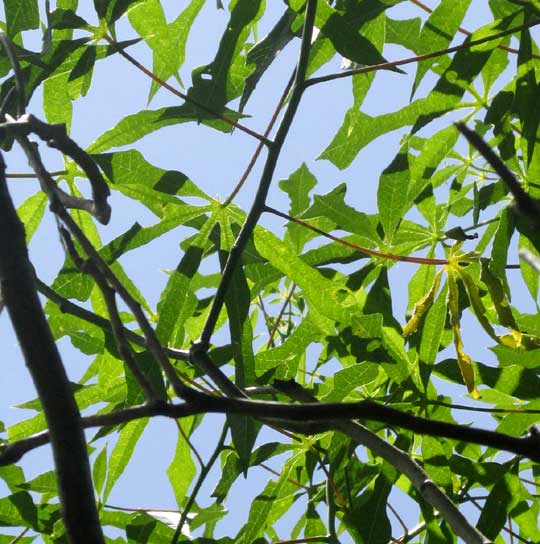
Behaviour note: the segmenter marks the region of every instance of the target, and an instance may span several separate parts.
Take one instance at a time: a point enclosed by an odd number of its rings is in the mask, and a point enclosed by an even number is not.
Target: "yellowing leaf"
[[[461,335],[459,313],[458,290],[454,269],[448,267],[448,290],[447,301],[450,313],[450,317],[454,338],[454,343],[456,350],[457,358],[461,374],[468,391],[475,399],[480,398],[480,394],[476,387],[475,382],[474,371],[471,358],[465,353]]]
[[[499,342],[499,338],[495,332],[491,324],[486,316],[486,309],[481,299],[480,293],[477,284],[468,272],[464,268],[457,266],[456,268],[465,287],[470,301],[472,309],[480,324],[488,335],[497,342]]]
[[[482,268],[481,279],[485,284],[492,300],[500,322],[504,326],[516,330],[520,330],[512,314],[507,295],[502,282],[489,268],[489,261],[485,260],[481,261]]]
[[[444,268],[437,273],[434,279],[432,286],[427,294],[425,295],[415,304],[412,316],[405,326],[403,328],[403,336],[407,336],[417,330],[421,320],[427,311],[431,306],[438,292]]]

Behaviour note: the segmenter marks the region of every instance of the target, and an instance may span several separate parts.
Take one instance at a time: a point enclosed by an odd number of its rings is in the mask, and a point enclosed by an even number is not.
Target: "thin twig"
[[[470,523],[457,507],[431,479],[419,464],[406,453],[381,438],[361,424],[350,421],[334,421],[333,430],[340,431],[349,436],[357,443],[363,445],[371,451],[373,455],[381,457],[390,463],[401,473],[405,475],[424,498],[439,511],[453,531],[468,544],[491,544],[491,542],[474,527]],[[316,400],[310,393],[294,382],[274,382],[279,389],[292,398],[303,403],[311,403]]]
[[[67,134],[65,124],[47,124],[31,114],[21,115],[15,122],[16,126],[10,124],[4,125],[4,128],[23,130],[34,133],[50,147],[58,150],[65,155],[69,157],[82,169],[90,183],[94,205],[93,215],[103,224],[107,224],[110,218],[111,211],[106,199],[110,196],[109,188],[95,161],[73,140]]]
[[[289,215],[269,206],[265,206],[265,211],[271,213],[287,220],[303,226],[306,228],[340,244],[373,257],[377,257],[390,260],[404,262],[409,262],[418,264],[441,265],[447,265],[448,261],[444,259],[427,258],[406,256],[384,253],[357,245],[332,235],[314,226],[307,222]]]
[[[498,413],[505,414],[509,413],[532,414],[540,414],[540,409],[514,408],[516,409],[506,408],[490,408],[476,407],[458,404],[450,403],[444,401],[432,400],[425,400],[417,404],[422,405],[430,405],[447,407],[453,409],[458,410],[478,412],[488,413],[493,414]]]
[[[60,205],[69,208],[85,210],[103,224],[107,224],[110,219],[111,209],[107,202],[110,192],[108,186],[94,163],[93,170],[89,165],[94,162],[82,149],[78,148],[87,159],[83,159],[74,152],[76,157],[79,164],[85,171],[91,184],[93,196],[92,200],[74,196],[62,190],[57,184],[44,165],[39,154],[37,143],[29,141],[28,135],[38,126],[51,128],[53,126],[43,123],[33,116],[26,114],[19,119],[15,119],[6,113],[7,122],[0,124],[0,127],[11,132],[23,150],[40,183],[41,188],[48,196],[52,206]],[[65,135],[65,126],[64,130],[64,138],[60,136],[61,130],[56,130],[59,125],[52,128],[57,134],[58,140],[51,139],[46,141],[52,146],[62,150],[65,154],[69,154],[66,142],[70,142],[77,147],[75,143]],[[78,161],[83,161],[85,167],[81,166]]]
[[[12,42],[4,32],[0,32],[0,42],[4,48],[9,61],[13,69],[17,102],[17,116],[20,117],[25,113],[26,103],[24,84],[24,76],[23,78],[17,55]]]
[[[425,60],[441,56],[488,42],[510,34],[518,32],[526,28],[530,28],[539,24],[540,21],[535,21],[485,37],[475,40],[467,41],[460,45],[408,58],[371,65],[318,77],[311,78],[306,81],[306,87],[334,80],[353,76],[358,74],[367,73],[419,62]]]
[[[37,391],[49,429],[63,518],[69,541],[79,544],[98,544],[104,541],[95,502],[86,444],[79,411],[57,347],[41,306],[35,287],[33,269],[28,258],[24,228],[18,217],[3,177],[5,165],[0,154],[0,282],[2,286],[2,296],[21,347],[25,361]]]
[[[433,9],[432,9],[418,0],[410,0],[411,2],[419,7],[428,13],[433,13]],[[503,44],[497,45],[497,49],[498,48],[514,54],[518,54],[519,50]],[[463,34],[470,37],[473,33],[466,29],[462,27],[458,27],[458,31]],[[540,55],[532,53],[531,57],[536,59],[540,59]]]
[[[272,143],[266,137],[247,127],[217,112],[170,85],[144,66],[123,49],[119,48],[117,42],[109,35],[104,38],[115,48],[117,52],[134,66],[162,87],[187,102],[192,104],[198,108],[216,118],[221,120],[239,130],[255,138],[265,145],[269,145]]]
[[[92,261],[85,261],[79,256],[69,232],[64,227],[60,226],[60,233],[66,250],[69,256],[79,270],[83,273],[89,274],[93,278],[101,292],[105,301],[111,324],[111,328],[117,349],[121,358],[125,363],[144,393],[145,397],[148,402],[154,402],[160,399],[160,395],[155,391],[153,387],[138,367],[126,337],[115,299],[115,292],[107,283]]]
[[[471,145],[475,148],[494,169],[514,198],[515,203],[518,211],[525,216],[534,228],[540,228],[540,204],[527,193],[515,176],[499,157],[480,135],[473,130],[469,129],[463,122],[459,122],[454,125],[466,138]]]
[[[118,279],[86,236],[82,230],[66,209],[61,195],[57,190],[56,185],[42,163],[41,157],[36,146],[31,143],[25,135],[15,131],[15,137],[27,156],[49,198],[51,210],[64,224],[79,244],[88,257],[92,260],[111,288],[115,290],[126,304],[133,314],[139,325],[145,338],[147,348],[161,367],[177,396],[184,399],[189,396],[191,389],[180,380],[174,368],[169,361],[156,335],[139,303],[134,299],[122,283]]]
[[[227,207],[232,202],[244,184],[256,163],[259,156],[263,149],[264,143],[261,141],[258,145],[245,171],[231,193],[224,202],[222,206]],[[275,109],[271,119],[264,133],[264,137],[268,138],[272,130],[280,112],[285,102],[294,81],[294,71],[289,80]]]
[[[112,329],[110,321],[74,303],[62,296],[51,288],[36,276],[36,283],[38,291],[57,305],[62,312],[68,313],[95,325],[102,329],[112,332]],[[164,351],[169,358],[189,362],[189,351],[163,347]],[[129,341],[140,347],[146,347],[146,341],[144,337],[137,334],[127,327],[123,327],[123,334],[127,337]]]
[[[267,344],[267,349],[274,346],[274,337],[279,327],[282,318],[286,308],[289,303],[295,291],[296,285],[293,283],[284,301],[281,309],[275,321],[274,326],[271,331],[269,337]]]
[[[186,505],[182,511],[181,516],[175,531],[171,544],[176,544],[182,532],[183,527],[187,520],[191,510],[195,502],[197,496],[205,480],[216,461],[223,448],[228,431],[228,426],[226,423],[222,430],[222,432],[210,457],[207,463],[203,466],[192,491],[187,501]]]
[[[37,175],[33,172],[32,173],[28,172],[29,173],[6,173],[6,179],[37,179]],[[66,170],[61,170],[57,171],[48,172],[53,177],[59,176],[68,174]]]
[[[315,15],[317,0],[308,0],[306,6],[305,19],[301,45],[294,81],[289,103],[276,134],[274,141],[270,147],[257,192],[250,210],[238,236],[230,252],[223,270],[222,276],[200,338],[197,342],[204,349],[208,349],[219,315],[223,306],[228,288],[243,251],[257,224],[263,211],[277,162],[283,145],[299,105],[303,93],[305,89],[305,79]]]

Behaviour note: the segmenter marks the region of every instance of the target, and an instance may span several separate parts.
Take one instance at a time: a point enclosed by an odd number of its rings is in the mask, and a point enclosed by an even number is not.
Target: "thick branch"
[[[17,215],[7,188],[4,175],[5,165],[0,156],[0,278],[2,294],[25,359],[40,398],[49,430],[65,527],[70,541],[77,544],[98,544],[104,541],[96,508],[85,439],[78,409],[55,343],[39,301],[34,281],[34,273],[27,254],[24,229]]]
[[[465,123],[459,122],[455,126],[466,138],[471,145],[475,148],[494,169],[506,186],[514,198],[517,209],[531,224],[532,227],[536,229],[540,228],[540,203],[529,195],[522,186],[514,175],[506,165],[484,140],[481,136],[474,131],[468,128]]]
[[[251,416],[275,424],[279,421],[284,424],[301,422],[301,426],[295,426],[295,431],[311,434],[315,434],[333,428],[336,420],[350,420],[357,419],[382,422],[389,426],[398,427],[409,430],[420,435],[435,436],[482,445],[526,457],[540,464],[540,431],[535,427],[531,427],[529,435],[521,437],[515,437],[494,431],[433,420],[413,415],[369,400],[352,403],[307,403],[299,405],[277,402],[258,401],[241,398],[218,397],[190,389],[190,398],[189,402],[174,405],[160,402],[142,406],[138,406],[107,414],[82,418],[84,428],[114,425],[145,417],[161,416],[176,418],[206,413],[238,414]],[[30,450],[47,442],[46,432],[4,447],[0,455],[0,465],[13,462]]]
[[[491,542],[474,527],[469,522],[459,509],[431,479],[421,466],[409,455],[381,438],[364,426],[356,422],[350,421],[334,421],[333,429],[348,435],[357,443],[366,447],[375,455],[386,460],[407,477],[428,503],[438,510],[457,536],[461,537],[467,544],[487,544]],[[280,382],[286,394],[301,402],[312,402],[317,401],[314,397],[294,382]],[[278,382],[278,389],[283,389]]]

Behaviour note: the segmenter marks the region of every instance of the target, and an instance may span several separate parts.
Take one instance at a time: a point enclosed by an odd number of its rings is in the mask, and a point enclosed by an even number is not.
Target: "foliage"
[[[8,491],[0,501],[0,542],[11,542],[14,527],[21,542],[131,542],[347,542],[475,542],[539,542],[540,433],[534,425],[540,412],[539,236],[539,51],[531,35],[540,15],[538,1],[489,0],[490,20],[469,32],[462,27],[465,16],[479,6],[469,0],[439,0],[433,10],[415,0],[288,0],[283,3],[237,0],[225,3],[213,60],[192,70],[186,91],[179,73],[190,58],[192,33],[203,32],[198,24],[222,3],[188,0],[170,16],[159,0],[93,0],[93,10],[73,0],[59,0],[53,10],[33,0],[5,0],[1,59],[2,149],[24,149],[41,187],[16,210],[26,232],[18,232],[4,178],[0,206],[0,276],[4,299],[40,398],[21,405],[36,414],[2,430],[0,478]],[[178,124],[190,124],[192,132],[211,130],[238,141],[236,160],[251,164],[236,187],[219,184],[230,194],[222,203],[182,171],[185,158],[178,154],[178,171],[154,165],[137,144],[151,133],[166,147]],[[155,416],[173,417],[178,436],[167,473],[177,508],[117,509],[108,501]],[[117,62],[149,77],[148,106],[124,117],[83,150],[75,143],[85,136],[69,132],[80,101],[101,83],[93,68]],[[334,135],[322,124],[328,143],[318,157],[347,180],[326,190],[318,164],[302,157],[286,178],[278,182],[275,167],[286,150],[303,150],[294,128],[299,115],[318,116],[302,108],[308,95],[324,87],[326,100],[316,108],[335,114],[331,86],[340,84],[352,90],[352,103]],[[52,282],[41,281],[38,261],[34,278],[24,250],[46,217],[47,198],[57,223],[65,259]],[[149,252],[172,232],[182,232],[176,268],[168,272],[156,305],[146,293],[143,275],[131,276],[124,262],[135,249],[140,267],[161,268]],[[386,162],[376,185],[376,213],[371,213],[351,187],[365,182],[365,147],[397,130],[403,135],[398,145],[371,146]],[[30,480],[23,473],[25,453],[50,442],[55,454],[55,467]],[[86,370],[78,383],[69,383],[52,342],[68,338]],[[109,192],[113,197],[112,220],[123,205],[137,214],[144,206],[155,219],[111,234]],[[374,114],[368,104],[381,81],[391,85],[404,106]],[[263,129],[256,98],[269,87],[284,89],[271,121]],[[32,134],[62,153],[63,170],[47,173]],[[235,485],[245,478],[256,492],[248,508],[235,500]],[[87,502],[90,463],[103,539]],[[50,333],[39,327],[39,309],[31,299],[35,287],[41,292]],[[233,202],[246,181],[256,188],[245,210]],[[275,63],[288,63],[292,78],[275,81]],[[26,42],[30,31],[43,33],[40,52]],[[212,441],[210,453],[200,454],[195,444],[201,435]],[[223,413],[217,433],[206,414]],[[77,461],[66,467],[68,437]],[[140,50],[152,57],[151,68],[137,61]],[[93,429],[86,453],[81,428]],[[474,350],[473,336],[492,351]],[[152,105],[168,92],[170,105]],[[83,196],[84,180],[90,182],[91,199]],[[43,111],[31,99],[41,90]],[[407,305],[403,304],[405,277],[409,278]],[[413,19],[401,16],[404,8],[416,11]],[[258,180],[252,163],[262,162]],[[7,173],[10,192],[18,191]]]

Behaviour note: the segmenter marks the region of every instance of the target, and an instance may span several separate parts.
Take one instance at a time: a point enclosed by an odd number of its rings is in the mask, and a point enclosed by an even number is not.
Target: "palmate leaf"
[[[320,157],[329,160],[340,169],[346,168],[364,147],[377,138],[386,133],[412,124],[412,133],[416,132],[437,118],[447,113],[457,106],[467,88],[479,74],[490,56],[492,50],[497,44],[490,44],[491,50],[472,51],[466,48],[458,51],[431,92],[424,98],[417,99],[396,112],[383,114],[377,117],[377,123],[373,122],[373,117],[355,109],[351,109],[347,113],[343,124],[328,147],[324,150]],[[511,20],[505,20],[498,25],[505,29],[511,24]]]
[[[315,195],[312,206],[302,214],[302,218],[308,219],[322,216],[328,218],[340,229],[356,234],[361,237],[366,246],[373,247],[379,238],[376,228],[376,224],[364,213],[356,210],[345,202],[345,197],[347,192],[347,188],[346,184],[340,184],[331,191],[323,195]]]
[[[279,114],[282,129],[271,132],[248,189],[237,200],[246,210],[216,201],[183,172],[195,171],[192,157],[181,155],[170,171],[149,162],[146,134],[157,138],[162,128],[188,122],[203,123],[239,145],[227,159],[242,167],[246,139],[220,116],[236,121],[249,100],[249,125],[262,134],[275,105],[265,99],[281,92],[294,65],[311,0],[289,0],[280,5],[258,0],[230,0],[217,12],[213,1],[191,0],[173,8],[157,0],[96,0],[88,6],[74,0],[61,0],[53,13],[36,12],[36,1],[5,2],[6,30],[15,41],[27,102],[42,90],[47,121],[64,124],[80,138],[79,99],[89,100],[102,75],[93,66],[107,57],[107,70],[123,61],[107,40],[122,31],[152,60],[152,69],[160,79],[180,81],[179,68],[196,66],[186,104],[165,101],[153,110],[137,108],[110,128],[98,126],[98,139],[88,147],[119,203],[135,203],[130,221],[98,229],[85,211],[70,212],[82,231],[145,312],[181,380],[218,398],[225,393],[194,363],[217,288],[225,297],[208,340],[210,360],[253,399],[300,404],[276,380],[300,382],[306,399],[328,402],[372,400],[437,421],[485,426],[476,414],[458,418],[452,404],[467,385],[470,409],[499,407],[490,428],[514,436],[527,433],[539,410],[540,317],[523,313],[517,275],[507,264],[517,262],[513,233],[518,229],[520,247],[539,250],[538,234],[506,207],[506,188],[473,149],[467,154],[452,121],[461,114],[495,148],[535,199],[539,190],[537,46],[526,28],[470,48],[470,41],[536,21],[538,2],[491,0],[480,30],[464,12],[481,8],[468,0],[441,0],[429,8],[396,0],[318,0],[315,20],[316,32],[299,65],[309,79],[291,130],[287,129],[298,95],[288,97]],[[457,504],[465,498],[456,491],[470,488],[483,498],[478,526],[497,543],[505,524],[524,541],[538,542],[538,507],[532,483],[539,475],[536,464],[507,455],[503,464],[497,449],[441,437],[418,436],[398,426],[362,419],[362,433],[385,444],[379,452],[336,430],[335,422],[309,422],[309,437],[301,437],[303,421],[287,427],[286,434],[269,434],[268,422],[226,413],[222,444],[217,447],[214,420],[202,415],[183,417],[175,450],[147,460],[170,477],[172,505],[146,503],[133,494],[126,502],[138,512],[116,511],[107,502],[129,467],[147,419],[97,429],[91,442],[94,483],[108,542],[173,542],[180,513],[165,510],[189,507],[189,530],[176,539],[203,544],[313,539],[387,543],[403,533],[390,513],[396,491],[408,496],[406,516],[419,526],[417,539],[444,544],[458,542],[455,529],[417,481],[420,471]],[[71,384],[82,416],[154,409],[121,356],[108,327],[105,300],[95,281],[67,258],[59,273],[42,271],[41,251],[29,248],[39,278],[55,277],[53,287],[71,303],[46,303],[49,325],[69,365],[82,363],[80,384]],[[30,527],[46,541],[66,539],[53,470],[26,477],[18,466],[0,467],[0,477],[9,489],[0,500],[0,518],[19,532]],[[405,73],[353,74],[338,71],[340,56],[365,65],[400,58],[398,45],[417,55],[461,43],[464,48],[454,53],[409,63]],[[136,364],[164,402],[169,384],[140,335],[140,326],[118,298],[122,323],[140,339],[131,346]],[[164,235],[177,241],[176,267],[165,272],[158,304],[146,300],[145,266],[160,267],[147,251],[159,247]],[[7,426],[9,443],[47,429],[39,398],[20,405],[34,416]],[[325,114],[346,111],[343,123],[317,122],[317,131],[331,142],[315,162],[310,145],[320,134],[294,133],[299,118],[316,122],[322,107]],[[33,245],[48,201],[40,191],[18,207],[28,238]],[[10,61],[0,47],[1,101],[8,114],[17,111]],[[89,190],[77,165],[68,160],[56,181],[76,195]],[[462,330],[467,309],[474,315],[472,337],[482,328],[495,346],[470,358],[476,346]],[[257,193],[256,178],[261,171],[270,184],[267,201],[257,200],[249,217],[246,204]],[[539,283],[537,273],[525,264],[521,274],[535,303]],[[361,155],[363,148],[396,129],[405,134],[398,146],[382,138]],[[476,254],[449,249],[449,240],[471,241]],[[30,36],[34,49],[40,23],[45,35],[41,53],[27,49]],[[255,229],[239,240],[241,226],[261,213]],[[371,173],[374,153],[384,155],[384,172]],[[408,283],[410,319],[402,330],[405,288]],[[140,265],[131,278],[124,270],[124,255]],[[71,313],[78,306],[96,314],[89,322]],[[362,200],[367,193],[377,195],[377,214]],[[232,274],[222,277],[225,262],[239,256]],[[249,491],[248,507],[233,528],[230,522],[246,503],[245,488]],[[433,376],[458,384],[458,393],[444,388]],[[397,94],[416,98],[396,111]],[[453,339],[455,359],[439,360]],[[229,174],[221,160],[212,166],[218,177]],[[380,101],[381,84],[396,100]],[[49,250],[64,256],[54,234]],[[284,223],[274,217],[286,209],[292,218]],[[208,106],[214,113],[201,112],[189,99]],[[141,203],[154,217],[140,219]],[[8,179],[9,191],[18,191],[19,182]],[[154,97],[160,86],[152,80],[149,97]],[[10,145],[9,129],[3,131],[4,148]],[[397,446],[399,459],[383,452]],[[417,459],[412,478],[406,463]],[[191,400],[174,399],[180,410]],[[214,149],[207,148],[207,161],[214,161]]]
[[[363,300],[362,293],[354,294],[344,285],[328,280],[317,271],[306,264],[298,257],[292,253],[290,249],[273,234],[261,228],[256,228],[255,233],[255,245],[260,254],[267,259],[276,268],[284,273],[298,285],[309,304],[313,304],[316,310],[324,316],[345,323],[350,322],[352,316],[360,312]]]
[[[168,25],[161,3],[157,0],[146,1],[133,6],[129,11],[129,20],[132,25],[153,51],[153,73],[158,76],[161,80],[166,81],[172,76],[178,77],[178,72],[185,59],[185,50],[189,32],[194,21],[204,4],[204,0],[192,0],[182,13],[172,22]],[[149,102],[159,89],[159,84],[152,80],[149,96]]]

